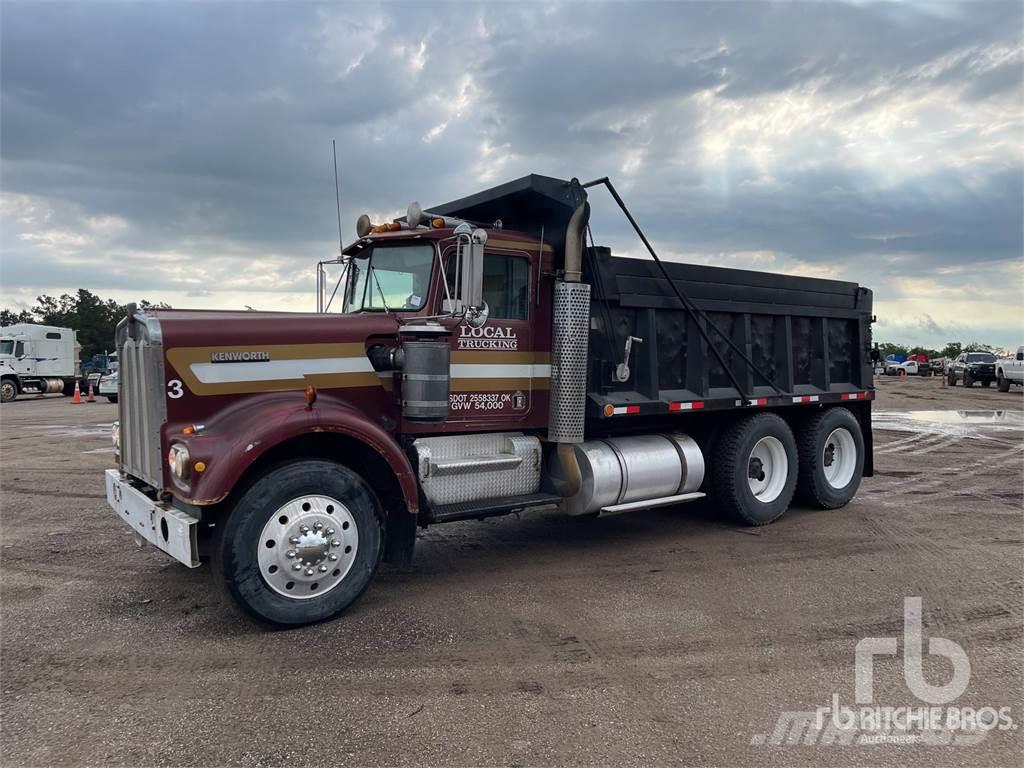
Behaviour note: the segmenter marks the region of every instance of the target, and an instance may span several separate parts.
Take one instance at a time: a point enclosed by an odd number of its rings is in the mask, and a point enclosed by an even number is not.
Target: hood
[[[231,396],[273,391],[302,390],[310,384],[326,389],[357,386],[379,386],[379,379],[366,354],[369,345],[396,339],[398,324],[393,314],[367,313],[348,315],[293,313],[166,310],[151,313],[157,320],[167,366],[166,379],[180,379],[192,394],[200,396]]]
[[[277,345],[348,343],[363,342],[374,336],[394,336],[399,326],[393,314],[372,312],[349,315],[334,314],[203,310],[163,310],[146,314],[158,319],[164,350],[176,347],[216,347],[224,350],[234,347]]]

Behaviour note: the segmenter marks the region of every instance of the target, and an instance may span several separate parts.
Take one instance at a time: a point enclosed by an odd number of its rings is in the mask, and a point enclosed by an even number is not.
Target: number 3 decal
[[[168,397],[174,399],[178,399],[182,397],[184,393],[183,385],[181,380],[175,379],[167,382],[168,392]]]

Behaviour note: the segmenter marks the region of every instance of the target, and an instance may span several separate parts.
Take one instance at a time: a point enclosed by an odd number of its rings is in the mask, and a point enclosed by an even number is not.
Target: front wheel
[[[17,396],[18,392],[17,386],[13,379],[3,379],[0,383],[0,402],[7,403],[15,400]]]
[[[972,377],[969,371],[965,370],[963,373],[963,386],[968,388],[972,386],[974,382]]]
[[[956,378],[954,373],[950,372],[947,376],[947,384],[950,386],[955,386],[956,382]]]
[[[997,377],[998,391],[1003,392],[1009,392],[1010,386],[1010,381],[1000,372]]]
[[[714,491],[720,504],[736,519],[748,525],[763,525],[774,521],[786,511],[793,496],[797,477],[797,457],[796,444],[792,433],[785,421],[775,414],[765,413],[740,420],[728,428],[717,445],[712,473]]]
[[[322,460],[305,460],[282,465],[258,480],[243,494],[228,517],[213,551],[213,560],[231,597],[254,618],[284,628],[332,619],[353,604],[366,589],[380,561],[384,537],[380,505],[366,481],[345,466]]]
[[[797,492],[801,499],[820,509],[834,509],[847,505],[858,489],[863,472],[864,458],[864,442],[860,425],[853,413],[845,408],[831,408],[815,415],[802,425],[798,435],[799,477]]]

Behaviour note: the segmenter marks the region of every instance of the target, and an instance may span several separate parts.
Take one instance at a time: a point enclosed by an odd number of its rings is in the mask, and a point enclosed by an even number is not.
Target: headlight
[[[176,443],[170,446],[168,454],[168,464],[176,476],[182,479],[187,479],[190,470],[189,461],[190,457],[189,452],[186,446],[180,443]]]
[[[115,452],[115,453],[119,455],[120,449],[120,428],[119,421],[114,421],[111,427],[111,438]]]

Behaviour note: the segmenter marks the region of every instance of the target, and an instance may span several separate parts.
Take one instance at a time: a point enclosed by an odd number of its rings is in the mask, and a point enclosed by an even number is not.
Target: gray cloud
[[[88,280],[91,265],[118,253],[137,269],[132,275],[92,274],[92,287],[146,288],[145,254],[173,252],[187,260],[222,258],[235,270],[265,263],[304,274],[314,259],[332,251],[334,221],[330,139],[339,139],[347,238],[358,211],[395,212],[411,200],[439,202],[527,172],[614,178],[652,236],[666,251],[704,255],[771,251],[798,264],[843,266],[843,276],[868,283],[930,276],[948,282],[943,269],[966,264],[1015,263],[1021,257],[1022,137],[1020,28],[1024,17],[1019,3],[914,4],[748,3],[506,5],[112,4],[7,2],[0,6],[0,165],[4,194],[48,206],[51,214],[3,218],[4,289]],[[624,249],[633,247],[628,230],[606,201],[594,200],[597,238]],[[124,225],[93,232],[88,220],[110,216]],[[86,231],[85,242],[50,230]]]

